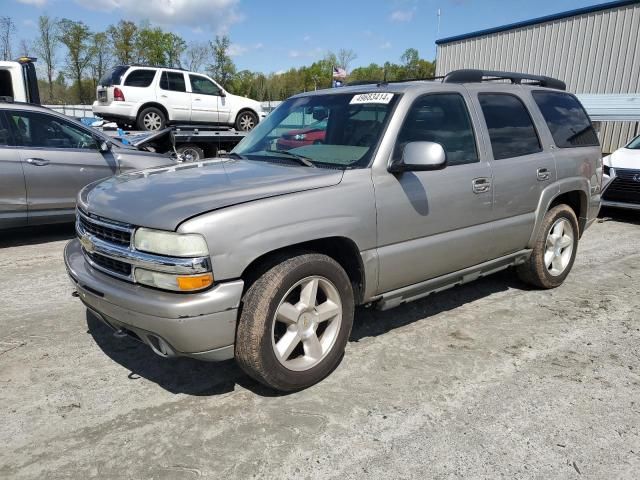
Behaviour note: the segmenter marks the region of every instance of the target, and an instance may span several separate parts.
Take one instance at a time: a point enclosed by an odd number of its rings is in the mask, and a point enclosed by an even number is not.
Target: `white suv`
[[[254,128],[265,115],[259,102],[228,93],[212,79],[205,75],[179,69],[126,65],[115,67],[100,80],[97,89],[97,98],[92,107],[94,114],[108,121],[115,121],[120,126],[132,125],[141,130],[152,131],[162,129],[169,123],[208,124],[230,126],[242,131],[248,131]]]

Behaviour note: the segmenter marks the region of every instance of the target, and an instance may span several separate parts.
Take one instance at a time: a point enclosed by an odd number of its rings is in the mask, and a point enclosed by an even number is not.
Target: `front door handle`
[[[44,166],[49,165],[50,161],[45,159],[39,158],[29,158],[25,161],[29,164],[36,166]]]
[[[550,179],[551,175],[548,169],[546,168],[538,168],[537,171],[537,177],[538,181],[545,181]]]
[[[484,193],[490,191],[491,187],[491,182],[490,178],[484,177],[473,179],[472,184],[473,193],[479,194]]]

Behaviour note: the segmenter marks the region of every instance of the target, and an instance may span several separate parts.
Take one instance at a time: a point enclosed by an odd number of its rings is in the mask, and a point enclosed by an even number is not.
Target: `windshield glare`
[[[379,142],[390,113],[397,100],[398,95],[387,93],[365,94],[325,94],[290,99],[286,101],[270,114],[244,139],[237,145],[233,152],[251,159],[266,160],[278,159],[291,162],[290,156],[285,152],[306,158],[315,165],[337,168],[360,168],[367,167]]]
[[[630,149],[635,149],[640,150],[640,135],[639,135],[630,142],[629,143],[625,148]]]

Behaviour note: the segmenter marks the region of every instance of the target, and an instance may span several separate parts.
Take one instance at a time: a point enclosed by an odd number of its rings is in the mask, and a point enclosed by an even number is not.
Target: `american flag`
[[[347,77],[347,73],[345,69],[340,67],[335,67],[334,65],[333,70],[333,78],[336,79],[344,79]]]

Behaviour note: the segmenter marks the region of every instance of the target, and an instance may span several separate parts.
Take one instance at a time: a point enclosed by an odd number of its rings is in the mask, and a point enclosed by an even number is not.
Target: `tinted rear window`
[[[522,101],[515,96],[506,94],[479,94],[479,100],[488,128],[494,159],[502,159],[527,155],[541,151],[541,147],[537,133],[529,113]]]
[[[125,86],[140,87],[148,87],[152,82],[155,76],[156,72],[155,70],[150,70],[140,69],[132,71],[126,78],[124,84]]]
[[[164,71],[162,75],[160,82],[160,89],[181,92],[186,92],[185,78],[183,73],[173,72],[168,72]]]
[[[566,148],[584,146],[598,146],[599,142],[595,131],[587,114],[582,106],[576,98],[566,93],[539,91],[534,91],[533,96],[549,128],[557,146],[561,148]]]
[[[99,85],[106,87],[116,85],[120,85],[124,74],[129,67],[125,66],[116,66],[104,75],[99,81]]]

